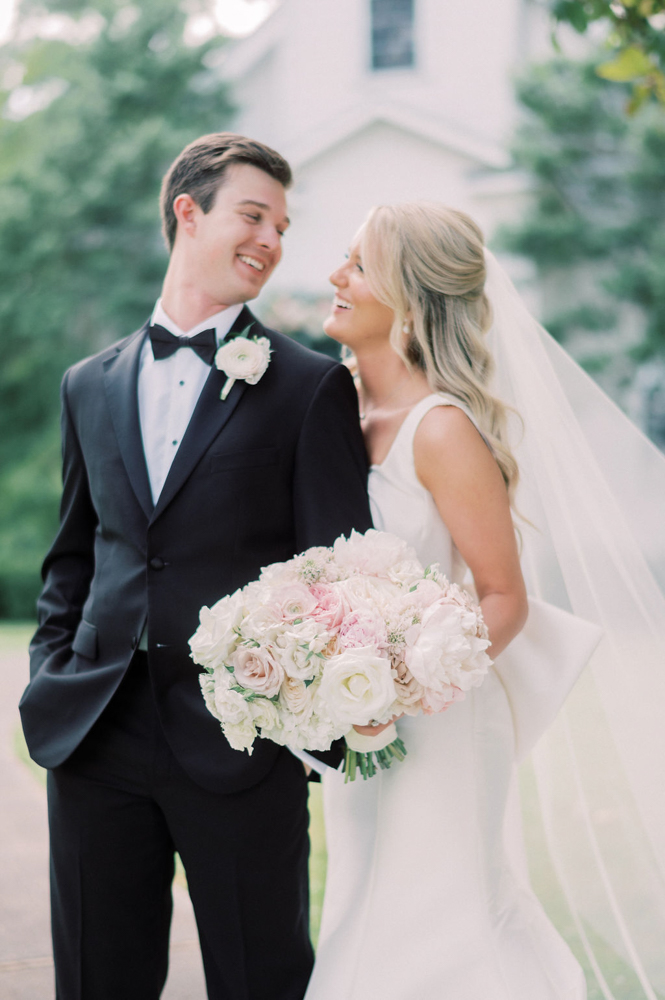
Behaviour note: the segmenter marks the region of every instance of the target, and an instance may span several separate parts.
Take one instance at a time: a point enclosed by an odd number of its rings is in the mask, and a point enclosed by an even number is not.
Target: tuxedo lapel
[[[113,424],[122,458],[133,490],[146,515],[149,519],[153,510],[153,505],[141,434],[138,405],[138,370],[141,351],[147,327],[147,323],[117,354],[104,362],[104,385]]]
[[[226,399],[222,402],[220,395],[226,381],[226,375],[213,366],[202,391],[180,446],[175,456],[159,498],[152,514],[152,520],[157,518],[176,495],[214,440],[220,433],[232,415],[247,387],[245,381],[236,381]],[[255,323],[257,334],[261,328],[251,312],[245,307],[238,316],[227,336],[227,340],[243,331],[251,324]],[[249,334],[255,335],[254,327]]]

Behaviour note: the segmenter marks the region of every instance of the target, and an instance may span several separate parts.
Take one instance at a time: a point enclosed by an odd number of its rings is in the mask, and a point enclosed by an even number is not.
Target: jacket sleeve
[[[30,646],[30,673],[31,679],[46,664],[52,669],[59,669],[71,656],[71,646],[89,590],[94,571],[94,545],[97,517],[89,492],[88,479],[83,456],[70,413],[68,394],[69,372],[63,379],[61,393],[62,415],[63,489],[60,511],[60,528],[42,566],[43,589],[37,603],[38,627]]]
[[[367,490],[368,462],[359,423],[357,394],[349,371],[343,365],[337,365],[328,371],[319,384],[304,419],[297,448],[294,481],[295,524],[298,551],[317,545],[331,545],[341,534],[348,535],[353,528],[363,533],[372,526]]]

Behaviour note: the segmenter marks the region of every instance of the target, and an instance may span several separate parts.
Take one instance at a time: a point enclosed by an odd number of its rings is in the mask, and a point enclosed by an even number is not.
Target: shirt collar
[[[157,301],[150,321],[151,325],[158,324],[176,336],[193,336],[202,331],[215,328],[217,343],[221,344],[226,337],[235,321],[244,307],[244,303],[233,305],[228,307],[209,317],[189,330],[185,331],[179,328],[163,309],[161,297]]]

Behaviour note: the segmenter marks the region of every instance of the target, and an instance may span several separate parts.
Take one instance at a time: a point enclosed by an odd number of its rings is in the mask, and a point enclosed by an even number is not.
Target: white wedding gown
[[[328,771],[323,779],[328,860],[327,884],[316,963],[305,1000],[584,1000],[587,994],[582,970],[544,913],[507,844],[507,814],[512,813],[515,773],[511,714],[503,686],[492,669],[482,685],[441,715],[401,718],[396,725],[409,750],[406,760],[366,781],[345,784],[341,774]],[[397,534],[414,547],[423,565],[437,561],[450,578],[460,583],[465,568],[429,492],[418,482],[413,464],[413,438],[420,420],[436,405],[459,405],[452,397],[431,395],[416,405],[406,418],[384,463],[371,469],[369,487],[376,527]]]

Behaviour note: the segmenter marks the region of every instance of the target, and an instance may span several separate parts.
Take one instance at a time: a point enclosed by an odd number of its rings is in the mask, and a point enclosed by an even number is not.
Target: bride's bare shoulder
[[[414,437],[414,458],[416,471],[421,482],[428,486],[432,479],[438,479],[442,476],[449,480],[452,475],[459,483],[468,477],[495,478],[500,473],[493,455],[473,422],[460,407],[453,405],[440,405],[432,408],[421,420]]]
[[[433,407],[424,415],[417,428],[414,439],[414,446],[427,450],[431,448],[438,449],[442,447],[466,447],[472,442],[477,441],[485,447],[484,442],[474,423],[460,407],[454,404],[443,404]]]

